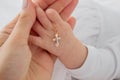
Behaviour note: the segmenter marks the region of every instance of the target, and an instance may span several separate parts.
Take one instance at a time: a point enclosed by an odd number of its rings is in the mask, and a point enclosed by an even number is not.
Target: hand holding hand
[[[28,39],[30,34],[29,34],[33,23],[34,23],[36,17],[34,7],[30,0],[28,0],[28,2],[29,8],[28,6],[24,6],[25,9],[8,25],[0,32],[0,48],[1,52],[0,70],[0,78],[6,80],[17,80],[21,79],[25,77],[28,80],[50,80],[52,75],[53,67],[55,60],[55,56],[52,55],[48,52],[38,47],[33,44],[28,44]],[[69,16],[75,7],[77,2],[77,0],[72,0],[70,3],[70,0],[67,1],[69,2],[62,0],[56,0],[58,1],[52,0],[53,1],[47,0],[43,1],[44,0],[36,0],[39,4],[45,10],[47,7],[50,8],[56,9],[64,20],[67,20]],[[48,3],[48,5],[44,5],[41,1]],[[60,3],[63,2],[63,4],[58,6],[59,2]],[[71,19],[68,21],[70,22],[73,20]],[[29,75],[34,74],[31,76]],[[61,7],[62,5],[62,9]],[[56,7],[57,6],[59,7]],[[26,7],[28,8],[25,8]]]
[[[68,19],[71,20],[67,22],[63,20],[60,16],[55,10],[51,9],[48,9],[45,13],[38,5],[36,9],[38,21],[35,24],[33,28],[35,32],[37,32],[39,36],[31,36],[31,42],[32,42],[38,46],[42,47],[43,49],[47,50],[51,53],[57,56],[62,62],[66,67],[71,68],[76,68],[80,67],[83,63],[86,57],[87,50],[85,46],[77,39],[76,38],[73,33],[72,30],[74,27],[75,23],[75,19],[74,18]]]

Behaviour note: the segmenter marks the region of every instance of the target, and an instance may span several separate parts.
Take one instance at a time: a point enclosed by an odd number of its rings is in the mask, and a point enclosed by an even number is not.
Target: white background
[[[21,9],[22,1],[23,0],[0,0],[0,28],[4,27],[4,26],[12,20],[18,13]]]

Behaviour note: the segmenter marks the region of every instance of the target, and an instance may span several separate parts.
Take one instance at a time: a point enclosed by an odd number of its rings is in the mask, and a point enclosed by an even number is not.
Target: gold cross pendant
[[[55,36],[56,37],[52,40],[55,42],[55,46],[58,47],[59,47],[60,43],[58,42],[61,40],[61,36],[60,38],[58,33],[56,33]]]

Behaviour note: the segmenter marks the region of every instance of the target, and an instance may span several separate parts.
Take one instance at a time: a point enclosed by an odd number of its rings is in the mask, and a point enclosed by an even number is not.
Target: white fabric
[[[120,0],[80,0],[79,3],[79,4],[74,14],[72,15],[75,15],[77,19],[77,23],[76,27],[74,31],[77,38],[85,44],[88,48],[88,56],[84,64],[81,68],[74,70],[70,70],[65,68],[63,64],[58,60],[56,62],[54,71],[53,78],[52,80],[112,80],[114,79],[119,80],[116,78],[120,78],[120,21]],[[19,11],[20,10],[21,2],[20,0],[11,0],[13,1],[5,0],[1,0],[0,3],[0,27],[2,27],[8,23]]]

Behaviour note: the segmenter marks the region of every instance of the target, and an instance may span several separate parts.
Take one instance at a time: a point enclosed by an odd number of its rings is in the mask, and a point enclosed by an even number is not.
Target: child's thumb
[[[9,38],[13,38],[12,39],[14,38],[19,40],[23,39],[25,39],[23,40],[28,39],[30,32],[31,29],[35,21],[36,17],[35,11],[35,7],[31,0],[24,0],[23,3],[23,8],[21,12],[18,20],[16,24],[12,33]]]

